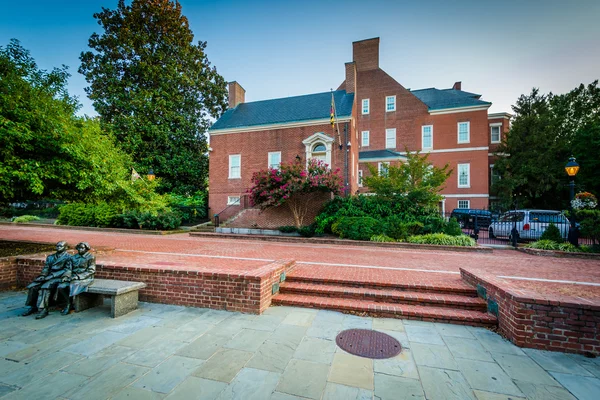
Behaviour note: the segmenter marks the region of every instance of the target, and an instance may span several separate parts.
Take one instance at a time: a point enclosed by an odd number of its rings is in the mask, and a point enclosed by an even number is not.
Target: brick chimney
[[[345,79],[346,89],[346,93],[355,93],[356,89],[356,63],[354,62],[347,62],[349,63],[345,63],[345,73],[346,77]]]
[[[228,83],[229,101],[229,108],[235,108],[239,104],[245,102],[245,90],[235,81],[233,81]]]
[[[360,41],[353,42],[353,60],[356,64],[356,71],[365,71],[379,68],[379,44],[380,40],[378,36],[377,38],[368,39]]]
[[[452,89],[457,90],[461,90],[461,81],[456,81],[458,82],[455,82],[452,88]]]

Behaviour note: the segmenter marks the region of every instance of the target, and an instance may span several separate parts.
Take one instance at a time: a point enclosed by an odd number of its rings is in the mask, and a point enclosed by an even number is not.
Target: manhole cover
[[[401,345],[399,341],[389,335],[376,331],[361,329],[351,329],[340,332],[335,339],[338,346],[349,353],[363,357],[377,359],[391,358],[399,354],[401,350]]]

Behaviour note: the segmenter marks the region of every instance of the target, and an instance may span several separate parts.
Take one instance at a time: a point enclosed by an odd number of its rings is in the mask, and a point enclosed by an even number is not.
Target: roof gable
[[[354,94],[347,94],[344,89],[332,92],[328,92],[246,103],[242,103],[232,109],[227,110],[211,127],[210,131],[247,127],[325,119],[330,117],[331,98],[333,93],[338,118],[351,117],[354,98]]]

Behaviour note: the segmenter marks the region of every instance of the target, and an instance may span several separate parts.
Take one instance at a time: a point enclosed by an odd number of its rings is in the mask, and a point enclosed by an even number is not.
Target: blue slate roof
[[[233,109],[228,110],[214,123],[210,129],[212,131],[226,129],[295,122],[330,118],[331,92],[313,94],[261,101],[242,103]],[[333,91],[338,118],[351,116],[354,94],[347,94],[345,90]]]
[[[480,100],[481,95],[453,89],[446,89],[426,88],[428,89],[412,90],[411,93],[413,94],[428,106],[429,110],[435,110],[463,107],[478,106],[491,105],[491,103]]]
[[[400,154],[400,153],[387,149],[383,150],[361,151],[359,153],[359,160],[376,159],[385,159],[387,158],[391,159],[406,158],[406,156]]]

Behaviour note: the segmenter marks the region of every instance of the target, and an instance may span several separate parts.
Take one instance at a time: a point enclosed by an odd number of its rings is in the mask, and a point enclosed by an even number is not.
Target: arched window
[[[313,146],[312,151],[312,158],[319,160],[326,163],[327,162],[326,153],[327,150],[325,145],[321,143],[318,143]]]

